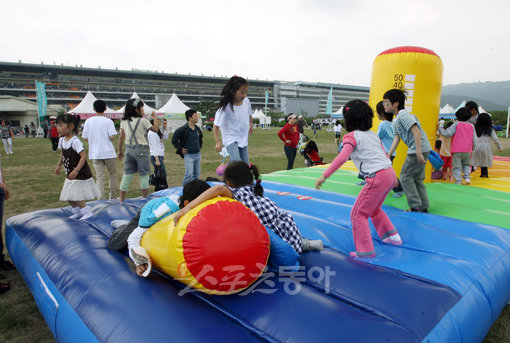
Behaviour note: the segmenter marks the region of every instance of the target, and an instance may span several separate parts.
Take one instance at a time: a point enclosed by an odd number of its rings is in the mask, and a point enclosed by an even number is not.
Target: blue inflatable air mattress
[[[381,244],[374,231],[373,237],[377,255],[374,259],[354,259],[347,256],[354,249],[349,212],[354,202],[354,197],[265,181],[265,194],[293,215],[304,237],[324,240],[326,247],[323,251],[304,253],[301,259],[301,268],[296,272],[268,271],[251,287],[239,295],[213,296],[188,289],[177,281],[156,272],[148,280],[137,277],[126,253],[108,250],[107,241],[113,230],[109,223],[115,219],[128,219],[135,214],[147,200],[134,199],[122,204],[111,201],[90,202],[95,216],[87,221],[69,220],[70,208],[34,211],[8,219],[6,237],[9,253],[32,292],[42,313],[58,342],[157,342],[161,341],[214,342],[248,342],[255,341],[278,342],[480,342],[510,297],[510,231],[495,227],[470,223],[429,214],[403,212],[392,208],[384,207],[405,242],[402,246]],[[180,193],[181,188],[174,188],[151,195],[158,196]]]

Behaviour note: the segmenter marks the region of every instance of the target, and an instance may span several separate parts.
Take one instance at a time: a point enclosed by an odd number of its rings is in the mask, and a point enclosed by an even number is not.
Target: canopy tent
[[[442,108],[440,109],[439,116],[440,118],[449,119],[454,118],[455,116],[455,109],[451,106],[448,104],[447,104]]]
[[[96,115],[96,112],[94,111],[93,104],[97,99],[92,93],[91,91],[87,91],[86,95],[78,105],[74,108],[67,112],[79,115],[81,119],[87,119]],[[113,119],[117,119],[122,118],[122,115],[111,109],[107,107],[105,113],[105,117]]]
[[[253,112],[252,117],[254,119],[259,119],[259,124],[260,122],[261,127],[263,127],[266,125],[270,125],[271,121],[271,118],[268,116],[264,115],[264,113],[260,110],[258,109]]]
[[[153,108],[147,105],[147,103],[140,98],[136,92],[134,92],[131,97],[130,99],[137,98],[141,99],[142,100],[144,104],[144,108],[145,116],[150,116],[150,115],[153,111],[158,112]],[[116,111],[114,112],[122,114],[124,114],[125,106],[125,104],[123,107]]]
[[[170,99],[164,106],[157,110],[157,113],[162,113],[167,120],[167,126],[170,131],[173,132],[179,127],[183,125],[188,121],[186,121],[185,112],[190,108],[181,101],[175,93],[173,93]],[[200,128],[202,121],[200,117],[197,124]]]
[[[493,115],[484,109],[483,108],[480,104],[478,107],[478,112],[481,113],[487,113],[491,116]]]
[[[87,119],[91,117],[96,115],[96,112],[94,111],[93,104],[97,99],[92,93],[91,91],[87,91],[86,95],[78,105],[74,108],[67,112],[79,115],[81,119]],[[105,116],[113,119],[117,119],[122,117],[113,110],[107,107],[105,112]]]
[[[466,102],[464,99],[461,104],[453,111],[456,112],[460,109],[460,108],[465,107],[466,103]]]
[[[344,119],[343,118],[343,106],[341,106],[337,111],[332,114],[332,118]]]

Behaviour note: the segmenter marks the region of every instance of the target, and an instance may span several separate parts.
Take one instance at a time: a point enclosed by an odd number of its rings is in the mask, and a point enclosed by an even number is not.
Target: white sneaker
[[[126,225],[130,222],[127,220],[118,219],[120,220],[115,220],[111,221],[111,226],[115,228],[117,228],[123,225]]]
[[[465,179],[465,183],[468,185],[471,184],[471,180],[469,179]]]
[[[76,207],[72,208],[72,210],[73,214],[67,218],[71,219],[76,219],[80,218],[83,214],[81,212],[80,207]]]
[[[84,215],[78,220],[85,220],[93,216],[94,215],[89,206],[85,206],[82,210],[81,208],[81,213]]]

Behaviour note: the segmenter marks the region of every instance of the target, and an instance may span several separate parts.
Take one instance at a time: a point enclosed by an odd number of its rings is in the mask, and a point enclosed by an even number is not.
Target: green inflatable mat
[[[430,204],[429,212],[435,214],[473,222],[488,224],[506,228],[510,228],[510,193],[471,186],[442,183],[426,183]],[[290,170],[280,171],[263,175],[264,180],[272,181],[311,188],[315,188],[315,181],[323,172],[324,168],[301,168]],[[362,187],[355,184],[359,181],[355,172],[344,170],[338,170],[324,183],[322,189],[328,191],[349,195],[357,196]],[[391,191],[383,204],[404,210],[409,209],[405,196],[394,198]]]

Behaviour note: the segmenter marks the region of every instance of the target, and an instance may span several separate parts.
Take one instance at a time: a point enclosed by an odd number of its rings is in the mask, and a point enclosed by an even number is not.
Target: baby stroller
[[[304,159],[305,165],[307,167],[309,167],[317,165],[321,165],[325,164],[322,157],[319,156],[319,151],[316,143],[312,140],[305,136],[304,135],[302,144],[300,146],[300,152]]]

